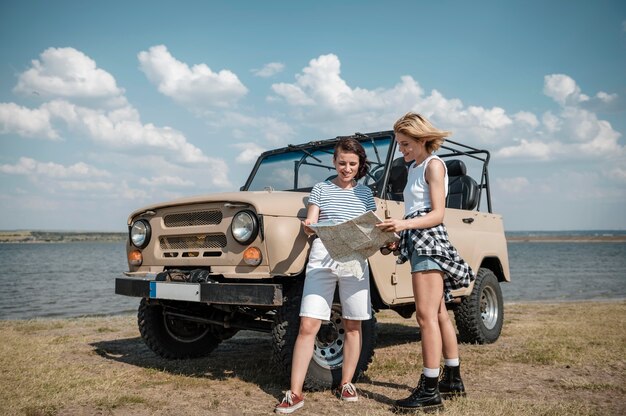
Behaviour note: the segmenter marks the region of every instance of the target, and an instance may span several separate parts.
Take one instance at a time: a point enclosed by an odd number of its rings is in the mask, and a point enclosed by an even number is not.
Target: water
[[[68,317],[135,313],[140,299],[114,294],[114,281],[126,268],[124,243],[82,242],[76,243],[42,244],[0,244],[0,319],[28,319],[38,317]],[[561,243],[515,242],[508,245],[512,282],[502,285],[505,302],[617,299],[626,299],[626,243]]]
[[[114,294],[115,277],[121,277],[123,271],[127,270],[125,247],[124,242],[79,242],[77,243],[64,243],[0,244],[0,319],[25,319],[37,317],[71,317],[89,315],[105,315],[134,312],[138,307],[139,299]]]

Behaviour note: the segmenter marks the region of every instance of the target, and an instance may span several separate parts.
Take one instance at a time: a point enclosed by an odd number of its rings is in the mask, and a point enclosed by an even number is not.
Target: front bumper
[[[152,299],[161,299],[208,303],[249,306],[281,306],[283,302],[282,285],[278,284],[206,283],[190,283],[157,281],[152,278],[116,278],[115,285],[115,294]]]

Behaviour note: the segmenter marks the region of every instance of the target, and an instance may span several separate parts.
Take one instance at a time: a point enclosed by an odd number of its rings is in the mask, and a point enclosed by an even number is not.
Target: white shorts
[[[353,320],[368,320],[371,316],[371,308],[369,274],[367,260],[364,260],[362,265],[363,275],[357,276],[341,268],[341,264],[332,259],[320,239],[316,238],[312,244],[307,267],[300,312],[300,316],[314,318],[322,320],[329,320],[336,286],[338,285],[343,318]]]

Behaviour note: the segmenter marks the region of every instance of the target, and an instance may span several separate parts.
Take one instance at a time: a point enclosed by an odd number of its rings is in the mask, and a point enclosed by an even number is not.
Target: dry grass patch
[[[0,321],[0,414],[41,416],[50,415],[268,415],[289,384],[271,365],[271,340],[269,335],[244,331],[222,344],[208,358],[183,361],[168,361],[155,356],[139,338],[134,316],[56,320]],[[506,304],[505,325],[500,341],[490,345],[461,345],[462,370],[469,394],[467,398],[446,403],[445,415],[620,415],[626,413],[626,302],[549,303]],[[379,312],[379,338],[374,361],[364,379],[357,384],[362,399],[357,403],[341,403],[328,391],[307,393],[305,406],[298,415],[390,415],[392,400],[406,396],[416,382],[421,367],[420,336],[413,319],[405,320],[392,312]]]

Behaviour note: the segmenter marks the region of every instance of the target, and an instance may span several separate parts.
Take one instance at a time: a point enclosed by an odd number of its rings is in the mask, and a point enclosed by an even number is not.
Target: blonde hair
[[[393,129],[395,133],[401,133],[417,141],[424,141],[426,152],[432,153],[438,150],[443,143],[446,137],[452,134],[450,131],[444,131],[436,128],[424,117],[419,114],[411,112],[408,112],[397,120],[394,125]]]

